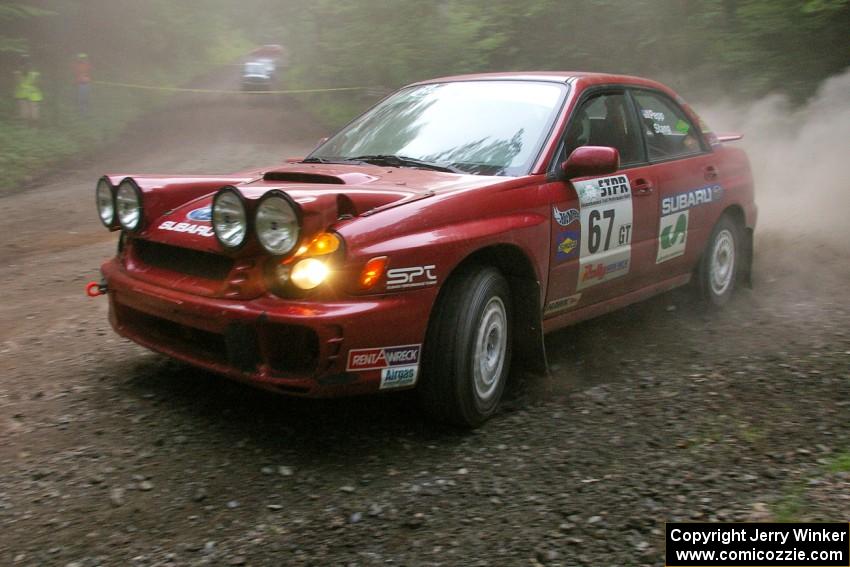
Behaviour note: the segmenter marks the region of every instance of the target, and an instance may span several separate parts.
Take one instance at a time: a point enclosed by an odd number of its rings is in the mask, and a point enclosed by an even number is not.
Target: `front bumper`
[[[265,90],[271,90],[272,86],[272,80],[268,78],[252,78],[248,77],[242,79],[242,86],[243,90],[254,90],[258,91]]]
[[[313,397],[329,397],[367,393],[380,390],[383,370],[348,371],[347,362],[350,350],[422,344],[436,291],[432,289],[327,302],[285,300],[269,294],[249,301],[197,296],[139,280],[127,272],[114,258],[101,267],[107,284],[110,306],[110,321],[116,332],[150,349],[199,367],[262,387],[289,394]]]

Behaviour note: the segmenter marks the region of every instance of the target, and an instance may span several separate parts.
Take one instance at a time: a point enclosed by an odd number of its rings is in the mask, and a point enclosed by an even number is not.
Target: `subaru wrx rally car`
[[[108,293],[111,323],[118,333],[156,351],[208,370],[285,394],[322,397],[416,388],[425,410],[437,420],[475,427],[495,413],[512,365],[540,371],[546,368],[543,334],[692,282],[710,304],[724,305],[738,283],[748,281],[756,216],[751,172],[745,153],[727,144],[738,137],[713,135],[681,98],[660,83],[634,77],[566,72],[476,75],[436,79],[407,86],[377,104],[303,158],[256,171],[220,176],[106,175],[96,185],[99,218],[108,229],[120,232],[117,255],[102,266],[103,281],[90,285],[90,294]]]

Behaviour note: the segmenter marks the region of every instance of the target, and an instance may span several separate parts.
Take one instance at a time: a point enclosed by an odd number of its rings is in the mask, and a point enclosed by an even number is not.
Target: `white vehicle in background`
[[[274,61],[270,59],[256,59],[245,62],[243,69],[241,83],[243,90],[249,91],[270,90],[274,81],[276,66]]]

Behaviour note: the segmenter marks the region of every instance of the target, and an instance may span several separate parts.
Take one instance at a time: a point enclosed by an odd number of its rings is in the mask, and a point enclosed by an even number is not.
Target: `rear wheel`
[[[725,305],[731,297],[735,287],[738,271],[740,244],[740,229],[736,222],[728,216],[723,216],[715,226],[712,232],[702,258],[698,275],[700,292],[704,300],[710,305],[719,307]]]
[[[512,333],[512,317],[509,286],[499,271],[491,267],[471,266],[462,269],[447,283],[433,314],[425,344],[423,381],[418,389],[423,408],[432,419],[466,427],[477,427],[495,413],[505,387],[510,365]]]

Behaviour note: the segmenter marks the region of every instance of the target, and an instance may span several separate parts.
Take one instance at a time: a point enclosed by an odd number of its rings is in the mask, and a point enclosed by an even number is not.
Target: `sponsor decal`
[[[704,204],[715,202],[722,199],[723,191],[721,185],[709,185],[671,196],[662,198],[661,203],[661,214],[665,216],[676,212],[683,211]]]
[[[381,373],[381,378],[380,389],[388,389],[406,387],[414,385],[416,382],[418,371],[418,366],[407,366],[403,367],[395,367],[383,369]]]
[[[580,219],[580,214],[578,210],[574,208],[568,209],[564,211],[560,211],[558,208],[553,206],[553,217],[560,226],[567,226]]]
[[[664,123],[666,119],[665,113],[658,112],[648,109],[643,109],[642,114],[644,119],[652,121],[652,127],[654,132],[666,135],[672,135],[672,130],[670,126]]]
[[[660,124],[654,121],[653,126],[653,131],[658,134],[668,135],[672,135],[672,130],[670,126],[665,124]]]
[[[606,261],[591,262],[581,265],[577,289],[581,289],[620,277],[628,273],[630,265],[630,257],[624,257],[621,253]]]
[[[163,230],[200,235],[204,237],[210,237],[214,236],[214,232],[211,226],[200,225],[182,222],[178,223],[171,221],[165,221],[158,226],[159,230]]]
[[[564,231],[559,234],[556,252],[556,259],[563,261],[568,260],[578,256],[579,253],[580,231]]]
[[[433,272],[435,269],[435,265],[427,265],[425,266],[416,266],[404,268],[395,268],[387,271],[387,281],[386,290],[423,287],[437,284],[437,277]]]
[[[659,232],[659,242],[656,263],[661,263],[674,258],[684,255],[686,248],[687,235],[689,218],[689,211],[685,211],[662,217]]]
[[[349,351],[347,366],[347,371],[362,371],[383,369],[395,367],[418,365],[421,348],[421,344],[363,349],[354,349]]]
[[[579,242],[580,254],[580,263],[577,290],[628,274],[630,265],[633,212],[632,193],[628,177],[624,174],[581,181],[574,184],[580,199],[580,218],[581,226]]]
[[[579,195],[582,209],[587,207],[620,200],[631,199],[631,191],[628,179],[624,174],[615,176],[593,179],[575,183],[575,187]]]
[[[544,310],[544,315],[551,315],[558,312],[567,310],[578,304],[582,296],[581,292],[573,295],[555,300],[547,304]]]
[[[213,206],[209,205],[204,207],[192,210],[187,215],[187,219],[197,221],[204,221],[208,222],[212,220],[212,207]]]

